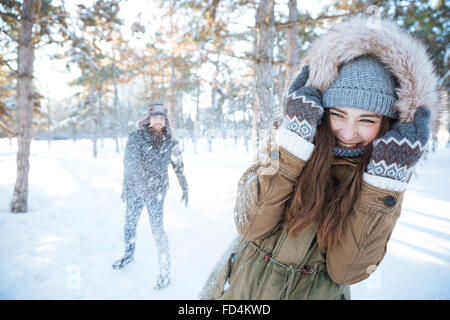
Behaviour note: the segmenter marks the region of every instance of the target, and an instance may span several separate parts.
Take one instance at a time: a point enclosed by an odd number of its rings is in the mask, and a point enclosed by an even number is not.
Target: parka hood
[[[310,69],[309,78],[306,85],[316,88],[323,93],[337,78],[340,66],[359,56],[370,54],[374,56],[397,78],[399,86],[396,90],[398,99],[394,105],[394,109],[398,112],[400,121],[404,122],[413,120],[416,110],[423,105],[431,109],[431,132],[436,132],[438,128],[441,109],[440,95],[438,89],[438,79],[432,62],[426,51],[426,47],[417,39],[399,27],[393,22],[381,19],[354,17],[345,22],[334,25],[324,36],[315,40],[312,44],[306,55],[302,60],[301,66],[308,65]]]

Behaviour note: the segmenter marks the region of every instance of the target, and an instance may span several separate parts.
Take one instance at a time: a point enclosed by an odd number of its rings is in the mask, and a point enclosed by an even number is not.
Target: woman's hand
[[[384,177],[404,182],[408,181],[410,176],[412,167],[418,162],[423,153],[430,135],[430,110],[426,107],[421,107],[417,110],[413,123],[403,123],[397,122],[392,127],[382,138],[376,139],[373,143],[373,149],[370,161],[367,167],[367,172],[372,175]]]
[[[309,75],[309,66],[302,67],[302,71],[294,80],[288,90],[288,94],[285,101],[285,111],[286,117],[283,122],[284,127],[292,131],[309,142],[313,142],[317,126],[319,125],[324,112],[321,102],[321,95],[319,91],[313,88],[305,86],[307,80]]]

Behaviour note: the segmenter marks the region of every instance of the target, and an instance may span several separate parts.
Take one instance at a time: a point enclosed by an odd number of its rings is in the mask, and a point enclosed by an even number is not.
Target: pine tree
[[[40,96],[33,88],[33,75],[34,53],[36,47],[59,41],[52,36],[55,27],[60,30],[65,28],[64,6],[60,4],[55,6],[51,0],[25,0],[21,3],[13,0],[1,4],[0,13],[3,34],[11,41],[18,44],[17,57],[13,62],[18,66],[16,71],[8,64],[9,68],[15,73],[17,80],[16,85],[17,125],[16,131],[18,138],[17,167],[17,175],[12,200],[10,204],[11,212],[17,213],[28,211],[28,174],[30,166],[29,159],[32,135],[33,111],[36,107],[39,108],[38,100]],[[35,31],[34,26],[38,26]]]
[[[108,87],[109,83],[117,81],[117,64],[115,60],[115,54],[112,44],[114,40],[119,41],[118,30],[122,22],[118,17],[120,8],[117,0],[96,0],[90,8],[82,4],[78,5],[78,24],[73,26],[74,30],[70,34],[71,46],[66,54],[70,60],[70,64],[75,65],[81,70],[81,74],[74,84],[83,86],[88,93],[85,102],[81,106],[86,107],[90,126],[90,133],[93,149],[93,156],[97,158],[98,150],[98,139],[101,138],[103,145],[103,139],[106,134],[105,122],[107,122],[106,111],[110,107],[103,100],[108,93]],[[116,148],[118,148],[117,131],[115,131],[116,141]],[[117,106],[117,100],[111,109]]]

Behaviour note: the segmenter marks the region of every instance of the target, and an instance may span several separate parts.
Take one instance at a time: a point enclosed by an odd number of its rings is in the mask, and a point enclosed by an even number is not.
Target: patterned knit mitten
[[[304,66],[302,71],[294,80],[290,86],[288,92],[285,102],[285,112],[286,116],[283,122],[283,126],[289,130],[295,133],[312,144],[317,127],[319,125],[324,112],[321,102],[321,95],[319,91],[310,87],[304,86],[308,78],[309,72],[309,66]]]
[[[417,110],[413,123],[403,123],[397,122],[392,127],[384,136],[374,141],[372,154],[367,169],[367,173],[373,175],[392,179],[403,182],[407,182],[410,176],[412,168],[419,160],[423,153],[430,134],[430,110],[426,107],[421,107]]]

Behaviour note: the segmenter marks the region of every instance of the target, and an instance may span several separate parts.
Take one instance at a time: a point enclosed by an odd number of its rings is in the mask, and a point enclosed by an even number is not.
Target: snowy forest
[[[427,45],[438,76],[443,105],[440,128],[434,135],[422,169],[425,177],[413,181],[405,199],[405,223],[396,229],[384,269],[380,267],[372,279],[357,285],[352,294],[355,299],[450,299],[450,196],[448,192],[450,124],[448,107],[449,73],[449,1],[390,0],[386,1],[347,0],[327,1],[277,0],[69,0],[0,0],[0,278],[0,299],[195,299],[212,268],[234,236],[233,210],[237,183],[244,170],[260,156],[258,152],[271,140],[271,130],[282,116],[282,107],[287,88],[299,70],[300,61],[314,39],[321,36],[331,25],[354,16],[373,16],[394,21]],[[181,190],[173,172],[165,206],[165,222],[171,245],[174,272],[173,286],[162,292],[152,291],[157,271],[155,248],[146,216],[139,223],[135,265],[124,273],[114,273],[110,265],[122,252],[125,205],[120,201],[124,152],[127,138],[154,102],[167,106],[170,126],[181,147],[190,196],[188,208],[180,203]],[[437,271],[431,282],[428,274],[419,274],[422,267]],[[419,264],[408,272],[400,266],[409,266],[415,258]]]

